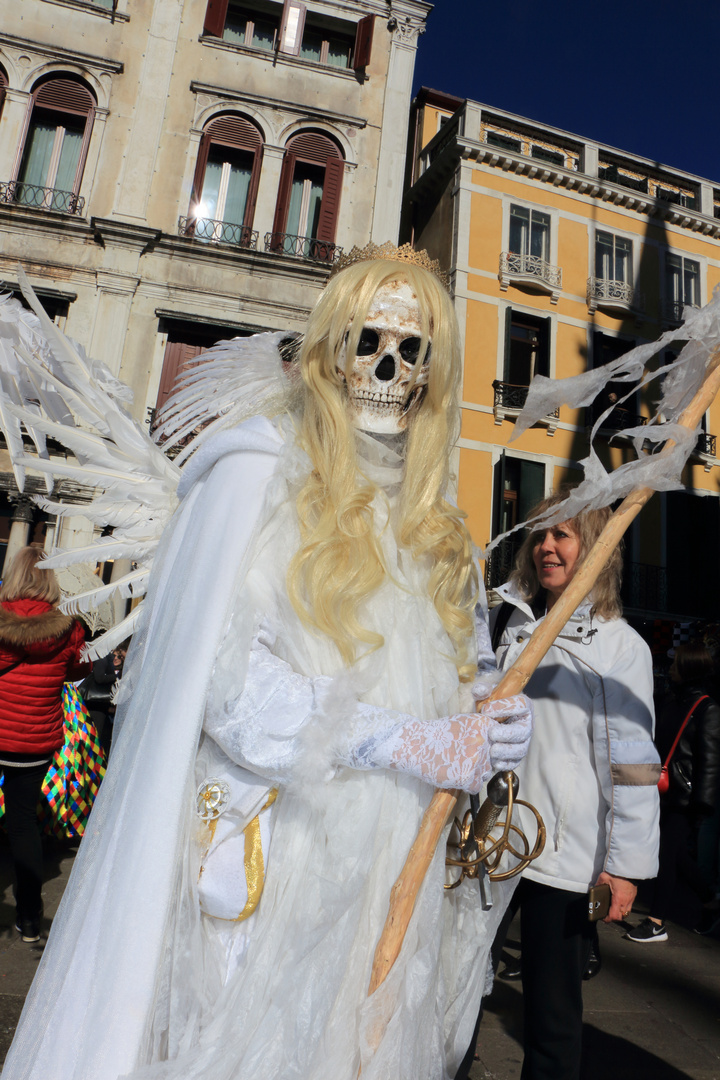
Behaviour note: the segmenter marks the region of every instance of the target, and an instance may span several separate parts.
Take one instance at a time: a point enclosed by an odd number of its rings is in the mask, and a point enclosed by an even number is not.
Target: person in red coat
[[[21,549],[14,558],[0,590],[0,769],[4,774],[5,815],[15,873],[16,926],[24,941],[38,941],[42,910],[42,846],[36,811],[43,780],[54,753],[63,743],[62,689],[64,681],[80,679],[91,671],[91,664],[80,659],[85,636],[81,623],[57,610],[60,592],[54,573],[37,565],[43,551],[34,545]]]

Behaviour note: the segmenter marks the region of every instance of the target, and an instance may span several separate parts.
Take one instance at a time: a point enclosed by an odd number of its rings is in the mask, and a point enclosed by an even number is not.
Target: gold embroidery
[[[270,807],[275,802],[278,793],[276,789],[272,789],[266,802],[259,812],[246,827],[243,831],[245,836],[245,870],[248,898],[242,911],[235,921],[244,921],[254,912],[259,902],[264,884],[264,863],[260,831],[259,814]]]

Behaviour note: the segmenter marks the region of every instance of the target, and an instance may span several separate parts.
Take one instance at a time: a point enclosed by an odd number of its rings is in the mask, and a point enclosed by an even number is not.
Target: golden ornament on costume
[[[332,277],[343,269],[353,264],[366,261],[389,260],[404,262],[421,267],[434,275],[449,293],[450,288],[448,275],[441,267],[438,261],[431,259],[426,250],[416,250],[409,244],[405,244],[399,247],[389,242],[378,245],[371,242],[362,248],[354,247],[347,253],[340,256],[334,264],[329,277]]]

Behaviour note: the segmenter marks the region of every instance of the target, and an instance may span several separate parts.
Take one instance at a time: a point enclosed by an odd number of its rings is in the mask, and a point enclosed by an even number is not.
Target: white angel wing
[[[132,569],[107,586],[98,580],[63,601],[61,608],[73,615],[85,614],[97,626],[97,613],[115,594],[136,600],[145,595],[152,561],[162,533],[176,507],[181,463],[214,432],[260,411],[272,415],[287,407],[293,395],[292,379],[286,378],[278,347],[287,334],[267,334],[220,343],[181,379],[179,394],[169,401],[154,440],[126,410],[133,393],[102,364],[87,357],[83,349],[60,332],[43,310],[19,267],[19,281],[32,312],[10,297],[0,297],[0,427],[6,439],[18,488],[24,491],[27,469],[44,474],[48,496],[33,496],[40,508],[60,517],[82,515],[104,533],[87,546],[65,550],[54,549],[44,564],[50,570],[114,560],[128,560]],[[136,603],[129,615],[86,648],[90,660],[105,654],[133,632],[141,607]],[[90,502],[61,502],[51,497],[57,481],[70,480],[94,490]],[[48,439],[61,444],[73,455],[65,460],[47,453]],[[29,435],[35,452],[22,441]]]
[[[180,376],[174,393],[160,413],[154,436],[166,453],[180,447],[175,460],[180,465],[203,443],[218,431],[234,426],[253,415],[274,416],[292,407],[294,397],[299,391],[299,380],[296,373],[294,356],[297,348],[297,337],[284,332],[258,334],[220,342],[202,354],[196,363]]]

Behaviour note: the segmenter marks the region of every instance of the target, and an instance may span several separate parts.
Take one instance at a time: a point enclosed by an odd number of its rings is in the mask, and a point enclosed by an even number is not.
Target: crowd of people
[[[588,915],[588,889],[606,886],[608,922],[629,918],[640,882],[656,879],[650,915],[630,940],[662,940],[673,882],[688,871],[693,829],[717,804],[720,710],[711,695],[709,654],[679,649],[673,667],[679,694],[662,713],[655,747],[652,662],[648,647],[621,617],[619,549],[557,637],[523,694],[493,702],[475,678],[478,667],[506,671],[573,580],[611,512],[600,509],[529,531],[490,618],[462,514],[446,497],[451,451],[458,434],[460,340],[450,300],[433,267],[408,258],[361,255],[331,278],[307,325],[290,405],[209,440],[183,470],[179,506],[156,564],[148,603],[128,655],[120,696],[111,692],[123,671],[124,647],[91,668],[80,659],[84,635],[78,623],[58,613],[55,577],[29,555],[18,556],[0,591],[0,757],[16,877],[17,924],[24,940],[36,940],[41,909],[37,827],[29,827],[49,758],[62,739],[62,681],[86,677],[87,704],[111,763],[3,1073],[4,1078],[242,1080],[257,1075],[280,1080],[432,1080],[469,1075],[494,941],[508,903],[520,904],[524,1020],[523,1080],[574,1080],[580,1076],[583,983],[596,934]],[[389,895],[436,787],[478,794],[493,773],[512,769],[546,825],[546,847],[519,879],[493,883],[495,903],[485,910],[473,882],[444,893],[444,854],[438,850],[419,893],[401,953],[387,980],[366,996]],[[669,762],[670,785],[659,821],[658,780],[677,728],[693,709]],[[72,983],[80,1021],[68,1027],[62,1001]],[[532,511],[545,519],[567,494],[560,491]],[[696,885],[710,922],[714,911],[709,890]],[[29,679],[43,691],[30,708]]]

